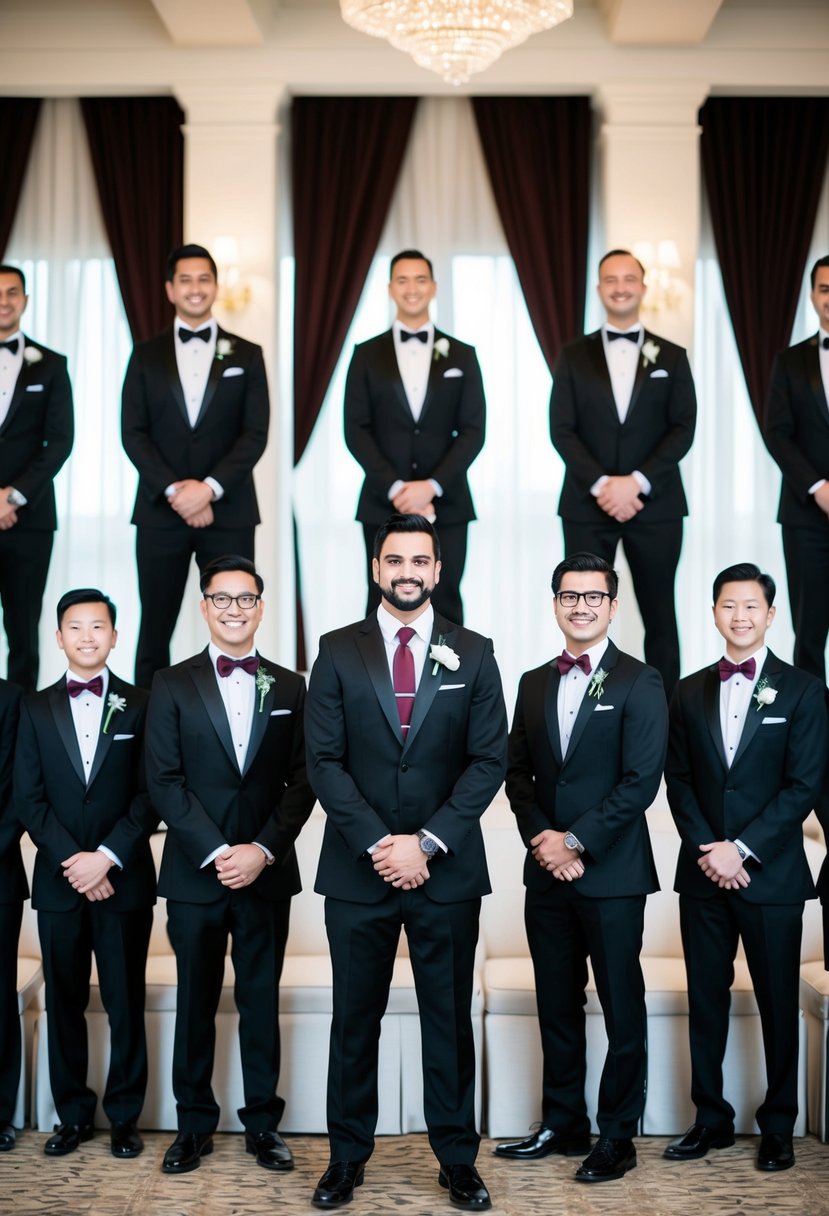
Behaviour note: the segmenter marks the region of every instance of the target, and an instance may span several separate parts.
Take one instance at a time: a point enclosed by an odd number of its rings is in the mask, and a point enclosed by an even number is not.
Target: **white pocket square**
[[[270,712],[270,716],[281,716],[290,715],[293,711],[289,709],[277,709]]]
[[[656,369],[650,373],[650,378],[668,378],[668,372],[663,369]]]
[[[136,736],[133,734],[115,734],[113,737],[113,742],[117,741],[121,741],[133,739]]]
[[[440,692],[451,690],[455,690],[465,688],[465,683],[460,683],[458,684],[442,684],[438,690]]]
[[[448,368],[443,374],[443,378],[453,378],[462,377],[464,373],[461,368]]]
[[[222,373],[222,378],[227,378],[244,374],[244,368],[240,367],[227,367]]]
[[[784,717],[766,717],[761,720],[761,725],[783,724],[788,720]]]
[[[616,707],[608,704],[607,705],[597,704],[595,707],[594,712],[600,712],[612,710]]]
[[[44,384],[34,384],[26,386],[26,392],[40,392],[44,391]]]

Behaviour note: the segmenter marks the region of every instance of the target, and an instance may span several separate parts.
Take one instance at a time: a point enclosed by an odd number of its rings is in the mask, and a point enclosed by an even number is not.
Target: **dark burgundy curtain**
[[[107,97],[81,99],[81,103],[101,205],[129,326],[135,342],[150,339],[170,324],[173,312],[164,292],[164,271],[169,250],[182,243],[184,142],[181,128],[185,114],[172,97]]]
[[[475,118],[499,213],[537,337],[551,372],[562,345],[583,331],[586,283],[592,116],[589,97],[477,97],[473,99]]]
[[[0,164],[2,168],[3,188],[0,192],[0,261],[4,256],[16,215],[41,105],[41,98],[0,98]]]
[[[790,339],[829,151],[829,99],[825,98],[710,98],[700,110],[702,167],[725,294],[750,398],[759,423],[762,419],[774,356]]]
[[[334,98],[295,98],[292,108],[291,146],[295,279],[294,335],[294,465],[298,464],[312,434],[379,241],[408,140],[417,103],[417,98],[338,97]],[[297,666],[302,670],[306,667],[297,560]]]

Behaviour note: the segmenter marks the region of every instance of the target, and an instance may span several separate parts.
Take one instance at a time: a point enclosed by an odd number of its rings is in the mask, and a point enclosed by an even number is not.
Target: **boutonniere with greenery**
[[[30,345],[24,347],[23,354],[23,358],[27,365],[32,365],[42,361],[43,355],[39,349]]]
[[[107,735],[113,714],[117,712],[123,712],[126,708],[127,703],[125,698],[111,691],[107,698],[107,712],[103,727],[103,733]]]
[[[437,361],[440,357],[447,358],[450,347],[449,339],[445,337],[441,337],[434,342],[433,353],[433,360]]]
[[[594,696],[597,700],[602,698],[603,692],[603,685],[609,673],[600,667],[594,673],[588,686],[588,696]]]
[[[460,665],[460,658],[452,648],[444,644],[444,635],[439,635],[438,643],[431,645],[429,658],[434,661],[432,671],[433,676],[437,675],[440,666],[442,665],[451,671],[457,671]]]
[[[219,338],[217,341],[215,358],[220,361],[233,354],[234,348],[234,340],[227,338]]]
[[[760,709],[773,704],[776,699],[778,693],[778,689],[771,685],[767,677],[763,675],[757,684],[752,698],[757,702],[757,708],[755,712],[759,712]]]
[[[275,681],[275,677],[267,671],[264,667],[260,666],[256,674],[255,685],[260,697],[258,710],[259,714],[263,711],[264,701],[271,687]]]
[[[643,368],[655,363],[660,352],[660,347],[652,339],[648,339],[642,346]]]

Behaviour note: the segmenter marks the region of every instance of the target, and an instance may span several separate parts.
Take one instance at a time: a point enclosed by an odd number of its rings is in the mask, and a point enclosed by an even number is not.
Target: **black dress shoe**
[[[450,1203],[459,1208],[475,1211],[482,1211],[491,1208],[491,1199],[487,1189],[474,1166],[463,1164],[441,1165],[439,1173],[439,1184],[449,1190]]]
[[[290,1150],[276,1130],[270,1130],[257,1133],[245,1132],[246,1151],[255,1156],[258,1164],[271,1170],[286,1171],[294,1169],[294,1163]]]
[[[587,1182],[601,1182],[622,1178],[626,1172],[636,1167],[637,1160],[635,1147],[631,1139],[614,1139],[607,1137],[600,1137],[592,1151],[575,1173],[576,1180]]]
[[[664,1151],[663,1157],[669,1160],[684,1161],[699,1159],[705,1156],[711,1148],[720,1149],[734,1145],[735,1139],[733,1131],[717,1131],[695,1122],[682,1137],[671,1142]]]
[[[49,1155],[60,1156],[68,1154],[76,1150],[80,1143],[92,1140],[95,1131],[91,1124],[80,1125],[62,1124],[55,1127],[54,1133],[46,1142],[44,1146],[44,1154]]]
[[[341,1206],[351,1201],[354,1189],[363,1183],[365,1162],[334,1161],[329,1166],[321,1178],[313,1194],[312,1205],[319,1208],[332,1208]]]
[[[16,1142],[16,1131],[14,1127],[11,1123],[0,1124],[0,1151],[9,1151],[15,1148]]]
[[[789,1169],[795,1164],[795,1156],[793,1150],[792,1138],[775,1133],[767,1133],[762,1136],[757,1159],[757,1165],[758,1169],[771,1172]]]
[[[130,1122],[122,1122],[111,1124],[111,1152],[114,1157],[122,1159],[135,1158],[143,1151],[144,1144],[135,1124]]]
[[[493,1149],[494,1155],[515,1160],[536,1160],[555,1153],[571,1156],[583,1156],[591,1151],[591,1138],[589,1133],[575,1133],[561,1132],[541,1125],[533,1135],[524,1140],[499,1144]]]
[[[213,1150],[212,1133],[180,1132],[165,1154],[161,1168],[162,1172],[170,1174],[181,1174],[192,1171],[199,1167],[201,1158],[210,1154]]]

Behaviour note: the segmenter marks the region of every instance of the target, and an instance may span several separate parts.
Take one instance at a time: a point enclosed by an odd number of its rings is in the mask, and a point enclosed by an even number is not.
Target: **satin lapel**
[[[238,773],[238,762],[236,757],[223,700],[217,686],[215,673],[208,652],[204,651],[193,660],[190,669],[190,675],[216,732],[234,768]]]
[[[809,382],[817,403],[819,412],[824,421],[829,423],[829,406],[823,384],[820,367],[818,339],[816,335],[809,342],[809,348],[805,355]]]
[[[109,676],[107,697],[104,702],[99,734],[88,783],[89,787],[93,784],[112,745],[113,737],[117,730],[117,723],[122,714],[116,711],[110,717],[107,734],[103,733],[108,714],[107,702],[110,694],[122,697],[127,701],[127,708],[129,708],[129,701],[127,695],[128,689],[110,672]]]
[[[4,433],[20,406],[26,394],[26,389],[29,384],[36,382],[39,363],[29,365],[24,358],[15,386],[6,416],[0,429],[0,436]],[[20,338],[23,342],[24,348],[33,345],[21,332]]]
[[[636,405],[643,385],[649,373],[649,369],[653,370],[655,364],[650,364],[646,367],[644,358],[640,349],[632,392],[625,420],[629,419]],[[650,340],[654,340],[654,336],[645,329],[643,345]]]
[[[724,767],[728,767],[726,758],[720,718],[719,692],[721,683],[717,665],[713,665],[709,668],[704,677],[703,695],[705,717],[715,750]]]
[[[398,404],[405,414],[407,418],[411,419],[412,415],[401,377],[396,355],[393,333],[390,329],[383,337],[383,341],[379,343],[380,358],[376,367],[377,373],[386,380]]]
[[[61,680],[49,690],[49,703],[59,736],[69,759],[81,783],[85,786],[86,782],[83,765],[65,685],[65,681]]]
[[[276,679],[275,677],[263,699],[258,689],[256,689],[252,727],[243,770],[243,776],[247,773],[264,739],[268,724],[275,696]],[[263,662],[259,670],[266,672],[270,671]],[[271,670],[270,675],[275,675]]]
[[[435,392],[442,380],[443,372],[449,365],[448,360],[443,357],[434,358],[434,348],[430,367],[426,391],[420,417],[420,422],[424,419],[431,403]],[[444,337],[448,340],[448,336],[435,328],[434,335],[435,342]]]
[[[550,665],[550,672],[544,688],[544,701],[543,710],[548,736],[557,765],[561,766],[563,762],[558,716],[557,700],[560,683],[560,674],[554,659]]]
[[[374,689],[381,708],[392,729],[402,745],[403,735],[383,640],[375,613],[363,623],[355,639],[356,645]]]
[[[174,331],[170,332],[169,338],[165,343],[164,364],[170,391],[189,429],[190,423],[182,388],[175,353],[175,340]]]
[[[752,695],[739,743],[732,762],[732,769],[739,762],[754,738],[761,725],[767,711],[767,707],[760,708]],[[781,667],[778,659],[769,651],[758,682],[765,676],[771,686],[777,687],[776,675],[780,672]]]
[[[577,748],[591,715],[595,711],[598,699],[589,695],[589,682],[588,688],[583,697],[573,728],[564,761],[565,766]],[[612,686],[613,670],[617,662],[619,653],[614,643],[608,641],[608,645],[602,658],[600,666],[607,674],[605,694],[612,698]]]
[[[194,428],[200,424],[213,398],[224,371],[224,360],[217,359],[215,355],[211,365],[205,390]],[[217,333],[217,342],[223,339],[233,342],[233,338],[219,327]]]
[[[404,751],[409,747],[421,727],[446,676],[453,682],[461,682],[462,668],[456,673],[448,671],[442,664],[438,665],[437,673],[433,676],[434,661],[429,659],[428,651],[415,698],[410,726],[404,745]],[[437,644],[441,637],[446,645],[452,648],[457,632],[448,621],[435,615],[431,637],[431,644]]]
[[[613,421],[618,425],[618,414],[613,393],[611,380],[602,342],[601,331],[597,331],[587,336],[587,350],[592,371],[597,379],[602,390],[602,397]]]

